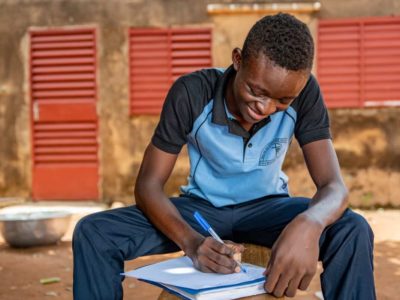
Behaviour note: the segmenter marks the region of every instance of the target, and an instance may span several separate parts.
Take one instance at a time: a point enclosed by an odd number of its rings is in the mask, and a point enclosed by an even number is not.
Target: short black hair
[[[269,58],[273,62],[279,66],[288,70],[298,71],[301,70],[311,70],[313,62],[314,52],[314,44],[313,39],[307,25],[302,22],[290,14],[282,13],[264,17],[257,22],[250,30],[245,40],[242,51],[242,58],[245,62],[250,56],[257,57],[261,52]]]

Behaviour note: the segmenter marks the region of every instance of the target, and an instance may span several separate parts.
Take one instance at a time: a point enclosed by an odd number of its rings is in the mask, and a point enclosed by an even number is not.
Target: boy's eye
[[[263,97],[263,95],[257,94],[254,90],[250,88],[250,93],[254,96],[259,98]]]

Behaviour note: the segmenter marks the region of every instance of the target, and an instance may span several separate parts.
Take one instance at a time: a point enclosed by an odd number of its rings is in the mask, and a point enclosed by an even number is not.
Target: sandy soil
[[[57,245],[25,249],[14,249],[7,246],[4,242],[0,240],[0,299],[9,300],[30,299],[34,300],[43,299],[72,299],[72,257],[71,244],[67,233],[67,238]],[[400,289],[400,210],[392,210],[386,211],[380,210],[372,212],[361,212],[369,221],[375,232],[375,274],[378,298],[382,300],[389,299],[399,299]],[[151,300],[156,299],[161,290],[131,278],[124,280],[125,299],[132,299]],[[126,263],[126,270],[165,259],[175,255],[160,255],[142,258]],[[309,291],[299,294],[293,299],[317,299],[313,294],[320,289],[318,276],[316,276],[311,285]],[[60,277],[61,282],[44,285],[40,283],[40,278],[55,277]]]

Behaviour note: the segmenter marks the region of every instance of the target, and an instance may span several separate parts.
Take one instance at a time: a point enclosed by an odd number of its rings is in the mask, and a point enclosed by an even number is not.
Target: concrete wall
[[[351,18],[356,17],[379,16],[400,15],[400,1],[396,0],[381,0],[377,1],[363,0],[318,0],[321,4],[321,9],[317,16],[322,19],[329,18]]]
[[[334,144],[342,170],[342,174],[350,192],[350,204],[357,207],[374,207],[378,206],[389,207],[400,207],[399,195],[400,191],[400,135],[398,131],[400,124],[400,108],[385,108],[383,109],[339,109],[330,111],[331,123]],[[297,143],[292,144],[284,168],[290,179],[289,185],[293,194],[311,196],[316,192],[314,186],[303,163],[301,151]]]
[[[230,64],[231,51],[233,47],[240,47],[249,28],[261,15],[256,13],[244,15],[208,15],[206,9],[206,3],[226,2],[230,1],[188,0],[134,0],[116,1],[102,0],[94,1],[84,0],[54,1],[0,0],[0,197],[8,196],[29,198],[31,189],[31,163],[28,82],[27,78],[28,66],[28,41],[27,36],[29,28],[92,26],[98,28],[99,90],[98,109],[100,121],[101,200],[105,202],[117,201],[133,202],[133,187],[144,150],[158,121],[158,116],[129,117],[128,58],[128,27],[213,26],[213,65],[226,66]],[[377,203],[381,205],[400,205],[400,200],[395,196],[400,192],[395,183],[399,181],[399,139],[394,130],[399,127],[398,117],[399,109],[337,110],[331,112],[335,144],[343,169],[345,179],[352,191],[352,204],[368,206]],[[371,1],[342,0],[334,1],[325,0],[319,13],[312,15],[299,15],[315,33],[318,18],[400,14],[400,4],[396,0],[376,3]],[[284,168],[291,177],[291,189],[294,194],[312,195],[315,191],[303,165],[299,148],[293,144]],[[168,194],[178,193],[177,187],[185,182],[188,169],[187,155],[184,149],[166,189]]]
[[[99,89],[98,109],[100,120],[100,163],[102,199],[107,202],[123,198],[132,202],[133,186],[141,156],[159,117],[149,117],[129,118],[128,57],[128,27],[160,27],[194,25],[199,26],[210,26],[204,1],[191,0],[149,1],[144,0],[118,1],[86,1],[82,0],[60,1],[19,1],[0,1],[0,197],[8,196],[29,197],[31,189],[31,170],[30,127],[29,118],[30,106],[28,78],[28,29],[33,28],[49,28],[83,26],[96,27],[99,35],[98,49],[99,69],[98,75]]]

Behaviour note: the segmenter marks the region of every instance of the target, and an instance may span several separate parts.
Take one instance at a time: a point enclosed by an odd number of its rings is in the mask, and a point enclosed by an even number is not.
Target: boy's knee
[[[374,237],[373,232],[370,226],[365,218],[359,214],[354,212],[350,210],[349,209],[346,213],[347,224],[352,230],[359,238],[368,238],[372,243]]]
[[[93,233],[94,224],[96,216],[93,214],[84,217],[79,220],[76,225],[74,229],[73,236],[73,242],[75,242],[79,241],[82,237],[83,236],[87,236],[91,234],[89,233]]]

